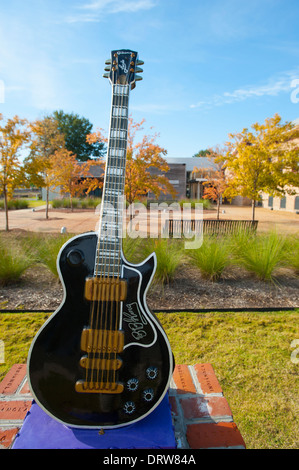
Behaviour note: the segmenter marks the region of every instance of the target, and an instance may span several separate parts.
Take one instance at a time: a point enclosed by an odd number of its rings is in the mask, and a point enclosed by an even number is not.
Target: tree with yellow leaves
[[[97,188],[102,186],[103,182],[96,178],[91,178],[90,168],[97,165],[103,166],[103,162],[100,160],[90,160],[86,162],[77,162],[76,155],[66,149],[60,149],[53,154],[50,158],[51,170],[53,177],[53,181],[52,183],[54,187],[59,187],[61,192],[69,195],[70,199],[71,210],[73,210],[73,197],[81,195],[85,192],[88,193]]]
[[[19,159],[19,153],[24,144],[29,140],[29,133],[27,127],[27,121],[16,116],[9,119],[5,122],[2,114],[0,114],[0,191],[2,192],[4,199],[4,203],[6,223],[6,230],[9,231],[8,214],[8,201],[11,196],[12,198],[13,190],[24,182],[24,176],[22,170],[21,163]]]
[[[140,197],[146,196],[148,192],[153,192],[157,198],[161,192],[168,193],[175,197],[176,192],[165,174],[169,169],[167,161],[162,157],[168,153],[164,148],[160,147],[156,142],[158,135],[156,134],[152,136],[144,135],[141,141],[136,143],[136,134],[143,129],[142,126],[145,121],[143,120],[138,123],[133,122],[133,120],[130,116],[128,126],[127,154],[126,163],[125,194],[127,200],[130,204]],[[91,134],[87,138],[90,143],[94,142],[98,140],[107,142],[108,140],[101,131]],[[154,168],[159,171],[155,175],[149,171],[150,168]]]
[[[226,172],[228,186],[224,193],[230,199],[238,195],[250,198],[252,202],[252,220],[255,220],[255,205],[263,191],[270,195],[283,197],[287,194],[294,194],[299,186],[299,175],[298,171],[299,157],[299,147],[298,143],[299,129],[291,122],[282,123],[281,117],[277,114],[272,118],[266,119],[264,124],[255,123],[251,126],[252,130],[244,129],[241,133],[229,135],[230,140],[227,144],[228,151],[223,158]]]
[[[55,176],[52,170],[51,158],[55,153],[57,151],[65,148],[65,144],[64,137],[58,129],[58,122],[52,117],[46,117],[30,123],[31,136],[30,149],[30,155],[24,159],[24,170],[27,177],[28,183],[36,186],[46,188],[46,218],[48,219],[49,194],[50,188],[54,186]]]

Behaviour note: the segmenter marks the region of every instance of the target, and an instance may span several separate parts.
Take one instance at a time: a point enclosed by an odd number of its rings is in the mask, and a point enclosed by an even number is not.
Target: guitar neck
[[[100,218],[99,231],[94,276],[108,276],[119,277],[121,266],[121,255],[124,203],[125,174],[127,145],[128,123],[129,85],[114,84],[112,88],[112,98],[110,122],[107,157]]]

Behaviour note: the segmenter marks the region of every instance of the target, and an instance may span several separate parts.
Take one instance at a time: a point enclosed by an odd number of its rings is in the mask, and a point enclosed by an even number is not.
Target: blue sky
[[[169,157],[182,158],[191,157],[199,150],[222,144],[228,139],[228,134],[238,132],[256,122],[261,122],[278,112],[286,122],[299,119],[299,0],[50,0],[7,1],[1,0],[0,29],[0,112],[6,117],[19,116],[32,120],[59,109],[86,117],[98,128],[108,129],[109,121],[111,88],[108,81],[102,78],[104,63],[113,49],[127,48],[138,51],[140,59],[144,60],[144,78],[130,94],[130,111],[135,121],[145,118],[145,132],[159,132],[158,143],[167,149]]]

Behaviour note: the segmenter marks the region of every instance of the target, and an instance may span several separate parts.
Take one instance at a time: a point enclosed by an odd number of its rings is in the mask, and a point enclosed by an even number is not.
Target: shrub
[[[19,198],[17,199],[12,199],[8,201],[8,210],[12,210],[25,209],[29,207],[29,203],[28,200],[24,199],[19,199]],[[4,199],[1,199],[0,202],[0,209],[4,209]]]
[[[99,198],[95,198],[87,197],[81,199],[77,198],[73,198],[72,202],[73,206],[73,208],[95,208],[101,203],[101,199]],[[51,203],[53,208],[70,208],[71,206],[70,202],[70,198],[64,198],[60,199],[54,199]]]
[[[191,204],[191,208],[194,209],[195,209],[197,203],[198,204],[199,203],[203,205],[203,209],[210,209],[212,206],[210,200],[206,199],[183,199],[179,201],[180,207],[183,208],[183,205],[186,204]]]
[[[59,208],[63,207],[63,199],[55,199],[51,201],[52,208]]]
[[[194,250],[189,250],[188,253],[194,265],[199,268],[203,277],[204,278],[214,282],[219,280],[225,268],[231,263],[230,256],[229,243],[225,237],[218,237],[210,235],[211,236],[204,236],[202,246]]]

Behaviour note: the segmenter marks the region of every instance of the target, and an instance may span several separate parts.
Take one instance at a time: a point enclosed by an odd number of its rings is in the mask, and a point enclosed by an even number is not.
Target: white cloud
[[[267,96],[277,96],[282,93],[291,92],[291,84],[295,77],[299,77],[299,71],[290,71],[282,74],[278,77],[270,78],[266,84],[258,85],[245,86],[232,91],[233,92],[226,91],[221,94],[212,96],[206,99],[202,99],[196,103],[190,105],[191,108],[205,107],[210,108],[227,104],[231,104],[253,98]]]
[[[77,7],[77,12],[71,16],[67,17],[66,21],[69,23],[82,22],[96,22],[100,21],[103,16],[109,14],[115,14],[125,12],[130,13],[134,13],[143,10],[148,10],[156,6],[156,0],[96,0],[92,2]]]

